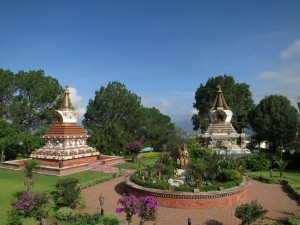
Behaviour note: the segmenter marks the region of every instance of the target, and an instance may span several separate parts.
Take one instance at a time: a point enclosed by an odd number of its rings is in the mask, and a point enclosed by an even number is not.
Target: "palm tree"
[[[30,188],[34,186],[35,182],[35,180],[33,176],[33,172],[39,164],[39,162],[35,160],[29,160],[24,163],[25,171],[24,185],[26,189],[27,193],[30,189]]]
[[[289,162],[285,161],[281,159],[280,160],[276,160],[276,162],[279,168],[280,174],[280,178],[284,177],[283,176],[283,172],[285,168]]]

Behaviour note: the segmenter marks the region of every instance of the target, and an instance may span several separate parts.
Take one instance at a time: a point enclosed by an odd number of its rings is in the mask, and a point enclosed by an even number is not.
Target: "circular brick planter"
[[[201,192],[195,193],[164,190],[160,190],[156,189],[142,187],[130,181],[130,177],[126,177],[125,181],[127,193],[133,194],[138,197],[145,196],[152,196],[156,198],[159,202],[160,206],[176,208],[196,208],[215,207],[219,207],[231,205],[237,203],[244,201],[248,198],[250,181],[248,177],[244,177],[243,176],[244,180],[239,186],[219,191]]]

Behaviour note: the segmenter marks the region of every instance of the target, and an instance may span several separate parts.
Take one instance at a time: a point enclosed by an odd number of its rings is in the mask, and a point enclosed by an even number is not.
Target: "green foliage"
[[[240,173],[236,170],[232,169],[222,169],[221,173],[217,176],[217,179],[222,182],[231,181],[235,180],[241,177]]]
[[[223,169],[233,169],[239,171],[242,175],[246,168],[246,164],[245,159],[241,158],[226,158],[221,161],[220,162],[220,167]]]
[[[74,225],[98,225],[96,224],[101,223],[101,219],[102,217],[100,214],[96,213],[97,214],[87,214],[81,215],[80,219],[72,223]]]
[[[280,173],[280,178],[284,177],[283,176],[283,172],[285,168],[288,164],[290,162],[285,161],[281,159],[277,160],[276,161],[276,165],[277,163]]]
[[[11,71],[7,70],[0,69],[0,75],[1,79],[0,86],[0,118],[7,118],[8,113],[8,106],[12,99],[16,89],[14,78],[14,74]]]
[[[25,169],[25,175],[28,177],[33,177],[33,172],[40,163],[39,162],[39,161],[32,159],[34,160],[29,160],[25,161],[24,165]]]
[[[164,190],[168,190],[169,186],[169,183],[167,181],[163,181],[159,183],[154,183],[151,181],[142,180],[138,174],[137,172],[135,173],[130,177],[131,181],[141,186],[151,188]]]
[[[243,180],[242,176],[237,179],[232,181],[222,182],[218,182],[214,181],[209,185],[205,185],[207,184],[203,183],[199,186],[181,185],[175,188],[176,191],[193,192],[194,192],[194,189],[199,188],[200,190],[201,192],[214,191],[219,190],[221,186],[222,187],[226,189],[234,187],[240,184]]]
[[[16,211],[12,210],[10,210],[9,212],[8,210],[7,217],[7,225],[22,225],[21,218]]]
[[[68,207],[61,207],[63,208],[59,208],[56,212],[55,215],[58,220],[66,221],[70,221],[69,222],[80,220],[79,219],[81,215],[81,213],[72,209]]]
[[[24,185],[26,189],[27,192],[34,186],[35,182],[35,180],[33,176],[33,172],[40,163],[36,160],[28,160],[27,162],[26,160],[24,164],[25,170]]]
[[[299,119],[298,114],[296,108],[292,106],[290,101],[286,97],[279,95],[271,95],[264,98],[254,109],[250,111],[248,118],[251,126],[255,133],[254,137],[258,142],[262,141],[266,141],[270,144],[270,148],[273,152],[277,150],[279,146],[283,145],[284,148],[289,143],[295,139],[295,134],[299,125]]]
[[[188,165],[188,169],[191,169],[196,179],[205,180],[214,180],[219,173],[219,160],[220,160],[218,155],[214,154],[206,149],[201,149],[197,151],[198,156],[202,158],[195,157],[195,158],[192,157]],[[192,153],[195,154],[195,153],[196,152]]]
[[[42,70],[32,71],[27,72],[21,71],[15,75],[14,80],[15,80],[16,88],[14,95],[8,107],[8,113],[7,118],[23,133],[34,133],[40,130],[49,127],[53,123],[52,116],[55,109],[59,108],[60,103],[61,101],[60,97],[62,94],[63,90],[58,81],[50,76],[45,76]]]
[[[97,91],[96,91],[94,100],[91,99],[88,104],[87,109],[83,123],[84,126],[91,134],[90,144],[101,150],[102,153],[107,154],[113,153],[118,155],[126,149],[126,144],[131,141],[144,137],[145,145],[153,147],[157,151],[161,151],[164,144],[171,145],[173,141],[180,139],[175,130],[175,125],[171,121],[170,117],[162,114],[158,109],[152,108],[146,108],[141,105],[141,98],[127,89],[125,85],[118,82],[110,82],[106,87],[102,87]]]
[[[232,108],[233,114],[232,123],[238,132],[242,132],[242,130],[248,126],[248,122],[247,117],[249,111],[254,107],[254,103],[252,99],[252,94],[249,89],[249,85],[242,83],[235,83],[233,76],[223,75],[225,76],[220,76],[209,78],[205,85],[201,84],[195,93],[195,99],[194,108],[198,110],[198,113],[193,115],[192,119],[194,127],[194,131],[200,129],[205,130],[208,126],[209,122],[208,113],[214,102],[216,95],[217,86],[220,84],[222,86],[222,90],[227,103]]]
[[[106,152],[111,151],[117,151],[118,154],[122,150],[127,141],[131,139],[131,135],[133,135],[138,122],[136,118],[140,118],[141,99],[135,94],[126,89],[125,85],[118,82],[111,82],[105,87],[101,87],[97,92],[96,90],[94,100],[90,99],[87,108],[83,122],[84,127],[93,135],[102,136],[100,137],[91,139],[92,144],[95,145],[101,141],[105,143],[105,145],[96,147],[104,147],[108,144],[118,141],[119,143],[108,147],[118,147],[118,149],[102,149]],[[120,143],[123,148],[120,148]],[[110,140],[110,135],[112,136]],[[99,138],[100,140],[96,142]]]
[[[289,225],[300,225],[300,216],[288,216],[287,218]]]
[[[57,208],[64,207],[76,208],[81,197],[81,191],[79,185],[79,180],[73,177],[69,177],[64,179],[59,179],[57,183],[56,184],[56,191],[53,192],[53,199],[57,207]]]
[[[144,146],[149,146],[153,147],[157,151],[163,151],[163,145],[167,145],[170,147],[171,143],[175,136],[180,139],[176,134],[175,125],[171,121],[170,117],[161,113],[158,109],[154,108],[149,108],[141,107],[141,115],[137,132],[140,137],[145,137]]]
[[[100,223],[97,225],[119,225],[120,223],[120,221],[118,217],[114,215],[108,214],[106,214],[102,217],[101,218]]]
[[[263,209],[263,207],[255,201],[253,201],[249,204],[250,203],[243,204],[237,207],[235,211],[235,216],[241,220],[242,220],[242,225],[249,225],[256,221],[258,219],[264,216],[268,211],[268,210]]]
[[[271,165],[271,161],[267,155],[262,153],[258,153],[260,154],[249,154],[248,156],[244,157],[244,159],[246,163],[246,167],[248,170],[255,171],[267,170],[269,169]]]

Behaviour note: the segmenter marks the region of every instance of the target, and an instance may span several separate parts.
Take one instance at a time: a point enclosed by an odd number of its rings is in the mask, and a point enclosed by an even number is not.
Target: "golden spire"
[[[63,102],[61,108],[63,110],[69,109],[74,110],[74,106],[73,108],[70,98],[70,92],[68,86],[69,85],[66,85],[64,93]]]
[[[229,106],[227,104],[222,92],[221,86],[220,84],[216,87],[218,88],[217,93],[217,95],[215,99],[214,104],[211,110],[215,110],[220,109],[230,110]]]

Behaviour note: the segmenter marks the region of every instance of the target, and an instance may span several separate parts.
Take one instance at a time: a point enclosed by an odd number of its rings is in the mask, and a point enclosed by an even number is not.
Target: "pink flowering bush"
[[[150,196],[145,196],[147,197],[142,197],[138,199],[138,209],[137,213],[140,218],[141,221],[140,224],[143,224],[144,221],[155,221],[156,219],[156,215],[158,207],[158,201],[155,200],[154,197]]]
[[[129,225],[131,221],[132,223],[132,216],[137,213],[137,201],[138,203],[136,196],[135,196],[131,194],[129,195],[123,194],[122,198],[118,199],[117,204],[121,204],[123,206],[119,208],[116,208],[116,213],[126,212],[126,219],[128,222]]]
[[[125,212],[126,214],[126,219],[129,225],[132,221],[132,216],[136,214],[140,217],[140,224],[143,224],[145,220],[146,221],[154,221],[156,220],[156,216],[158,205],[158,201],[155,200],[152,196],[148,196],[139,198],[136,198],[136,196],[131,194],[129,195],[123,194],[122,198],[118,200],[117,204],[121,204],[123,206],[119,208],[116,208],[116,213],[120,213]]]
[[[30,192],[25,192],[15,201],[11,202],[12,210],[13,211],[23,218],[28,217],[32,217],[37,220],[40,221],[48,216],[48,211],[47,213],[46,208],[50,203],[50,197],[47,192],[42,193],[38,192],[34,194],[28,193]]]

